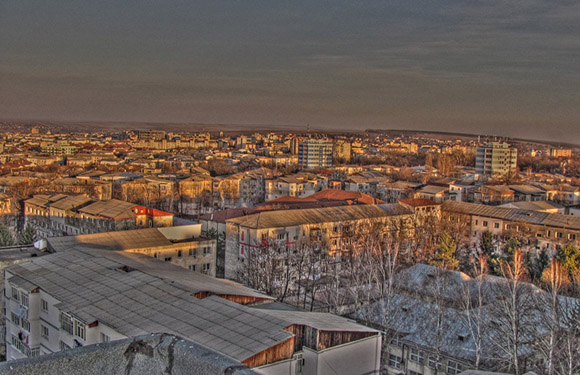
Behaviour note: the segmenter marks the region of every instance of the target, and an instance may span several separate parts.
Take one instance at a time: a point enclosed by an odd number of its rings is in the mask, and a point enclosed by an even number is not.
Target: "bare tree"
[[[520,375],[524,372],[523,351],[525,345],[531,343],[535,337],[534,327],[532,327],[532,314],[535,306],[529,284],[525,284],[523,280],[526,274],[521,251],[517,248],[513,253],[513,260],[500,262],[500,269],[504,280],[497,284],[498,301],[492,305],[491,313],[496,319],[492,322],[493,336],[493,342],[496,347],[508,360],[507,364],[515,375]]]
[[[475,351],[475,369],[479,369],[482,357],[483,337],[483,333],[485,329],[485,320],[483,308],[484,304],[484,296],[485,278],[487,274],[487,257],[481,254],[475,261],[473,265],[473,279],[469,282],[463,283],[463,300],[462,307],[465,313],[464,315],[467,327],[469,328],[474,343]]]

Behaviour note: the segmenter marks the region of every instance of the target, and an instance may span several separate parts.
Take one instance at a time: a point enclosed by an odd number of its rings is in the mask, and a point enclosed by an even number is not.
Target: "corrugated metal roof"
[[[163,246],[168,246],[172,244],[157,228],[148,228],[144,229],[130,230],[79,235],[75,236],[57,237],[47,239],[50,247],[56,251],[65,251],[86,248],[110,250],[124,250]]]
[[[98,201],[89,205],[78,210],[79,212],[88,214],[96,216],[100,216],[108,218],[131,218],[135,216],[135,214],[131,209],[136,206],[136,204],[128,202],[112,199],[113,200]]]
[[[362,219],[412,214],[411,211],[399,204],[382,204],[380,205],[366,205],[346,206],[306,209],[275,211],[268,211],[228,220],[226,221],[236,223],[242,226],[256,229],[263,228],[275,228],[329,222],[334,222],[353,221]]]
[[[124,335],[131,336],[148,333],[163,332],[183,336],[241,361],[290,338],[293,334],[283,330],[289,323],[260,311],[214,296],[203,299],[192,298],[192,293],[207,285],[219,291],[232,293],[246,291],[265,297],[238,284],[227,282],[220,288],[221,281],[146,257],[126,257],[122,254],[108,252],[103,254],[116,255],[115,259],[110,259],[101,253],[93,254],[77,251],[73,253],[57,253],[32,260],[29,264],[20,264],[10,267],[9,272],[16,274],[16,281],[24,280],[33,286],[37,286],[61,301],[60,308],[89,323],[96,320],[108,325]],[[125,272],[119,268],[127,263],[135,267],[145,264],[146,271],[140,270]],[[148,273],[159,266],[160,271]],[[198,286],[193,291],[189,284]],[[204,278],[205,284],[196,282]],[[32,270],[30,265],[35,265],[36,269]],[[242,338],[248,343],[243,345]]]
[[[447,201],[443,203],[443,211],[494,218],[510,221],[519,221],[537,225],[542,225],[565,229],[580,230],[580,217],[551,213],[541,212],[529,210],[524,210],[470,203]]]

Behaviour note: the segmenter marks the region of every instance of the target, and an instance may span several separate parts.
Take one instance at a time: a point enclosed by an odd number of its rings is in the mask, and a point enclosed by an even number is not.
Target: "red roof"
[[[317,200],[315,199],[311,199],[311,197],[310,196],[305,198],[289,196],[284,196],[271,200],[267,201],[267,204],[284,203],[306,202],[311,201],[309,202],[314,202]]]
[[[331,200],[335,201],[338,200],[352,200],[360,203],[369,204],[379,204],[386,203],[369,195],[361,193],[334,189],[326,189],[307,197],[318,201]]]
[[[438,205],[440,204],[431,200],[425,199],[404,199],[398,202],[406,204],[413,207],[429,206]]]

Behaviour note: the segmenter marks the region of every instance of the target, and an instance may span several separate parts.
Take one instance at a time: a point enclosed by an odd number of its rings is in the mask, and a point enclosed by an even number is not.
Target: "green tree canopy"
[[[22,232],[20,232],[19,236],[18,241],[20,245],[28,245],[33,244],[36,240],[37,238],[36,233],[32,226],[29,224],[27,224]]]
[[[0,224],[0,247],[6,246],[10,246],[14,245],[14,240],[8,228],[4,225]]]
[[[457,269],[459,262],[456,257],[456,245],[454,240],[447,232],[443,232],[439,240],[439,245],[436,251],[435,257],[430,263],[432,265],[451,270]]]

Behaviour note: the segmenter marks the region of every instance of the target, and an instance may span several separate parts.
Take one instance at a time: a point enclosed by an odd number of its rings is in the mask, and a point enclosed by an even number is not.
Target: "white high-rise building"
[[[493,142],[485,146],[478,147],[476,155],[476,173],[480,175],[495,177],[501,176],[517,170],[517,149],[504,142]]]
[[[300,143],[298,150],[298,160],[299,168],[305,169],[324,168],[328,168],[332,166],[333,150],[333,142],[330,140],[323,140],[309,139]]]

